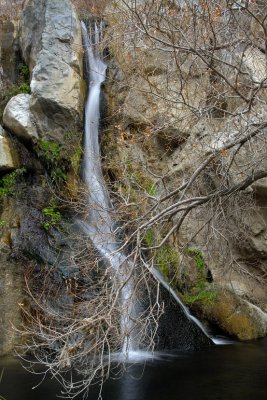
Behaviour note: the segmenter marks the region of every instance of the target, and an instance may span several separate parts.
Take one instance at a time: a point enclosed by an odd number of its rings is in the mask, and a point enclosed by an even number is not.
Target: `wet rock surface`
[[[211,339],[205,335],[201,329],[191,320],[187,317],[179,305],[166,289],[161,286],[160,293],[161,301],[164,301],[164,312],[159,321],[159,327],[157,333],[157,337],[155,349],[159,351],[164,350],[196,350],[213,345]]]

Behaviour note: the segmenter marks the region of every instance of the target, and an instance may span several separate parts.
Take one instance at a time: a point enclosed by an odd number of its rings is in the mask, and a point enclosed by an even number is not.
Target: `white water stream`
[[[113,228],[114,224],[111,215],[111,205],[107,189],[105,185],[101,167],[100,151],[98,138],[99,134],[100,104],[101,84],[104,82],[106,74],[106,66],[99,50],[102,32],[102,25],[94,24],[89,36],[85,25],[82,21],[82,28],[85,50],[86,48],[87,65],[89,72],[89,94],[86,102],[85,111],[85,135],[84,152],[83,179],[87,186],[89,194],[88,203],[89,215],[86,220],[80,221],[85,232],[90,238],[95,247],[103,258],[107,260],[111,266],[113,271],[114,280],[116,280],[120,291],[121,311],[121,319],[122,353],[126,357],[135,350],[133,335],[133,331],[134,327],[132,322],[135,311],[134,307],[133,280],[131,277],[131,265],[126,261],[126,257],[117,250],[118,247]]]
[[[101,166],[99,143],[100,98],[101,90],[101,86],[105,79],[107,67],[103,60],[99,47],[102,37],[102,25],[95,23],[90,29],[89,35],[85,25],[82,21],[82,29],[84,44],[86,52],[86,60],[89,73],[89,94],[86,102],[85,111],[85,137],[84,152],[83,179],[88,188],[88,204],[89,216],[84,220],[80,221],[83,230],[90,238],[95,247],[103,258],[109,261],[112,268],[114,277],[117,281],[120,292],[121,312],[122,357],[134,359],[144,356],[144,352],[139,351],[134,335],[135,328],[132,321],[136,318],[136,301],[134,298],[134,282],[131,269],[134,267],[127,261],[125,255],[117,251],[118,247],[116,238],[113,230],[114,222],[111,216],[111,205],[107,189],[104,182]],[[165,281],[159,272],[154,268],[151,272],[156,280],[160,282],[170,293],[177,303],[179,303],[188,319],[192,320],[202,331],[208,337],[210,337],[206,329],[200,321],[190,314],[189,310],[183,304],[176,294]],[[211,338],[214,343],[218,344],[216,340]]]

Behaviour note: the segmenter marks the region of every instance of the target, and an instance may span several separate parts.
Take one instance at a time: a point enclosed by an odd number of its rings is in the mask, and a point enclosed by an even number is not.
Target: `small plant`
[[[198,272],[204,271],[205,265],[205,263],[204,258],[202,253],[199,249],[190,247],[190,248],[187,249],[187,254],[192,257],[194,258],[197,270],[198,270]]]
[[[2,197],[9,196],[14,194],[14,187],[17,180],[22,174],[26,171],[25,168],[20,168],[22,169],[17,169],[14,171],[8,174],[7,174],[0,179],[0,198]]]
[[[180,257],[178,252],[174,246],[168,244],[164,244],[157,252],[155,258],[155,263],[164,276],[174,285],[178,284],[177,279],[177,274],[179,266],[180,261]]]
[[[2,220],[0,220],[0,229],[3,229],[6,225],[6,221]]]
[[[18,92],[17,94],[21,93],[28,94],[30,93],[31,89],[30,90],[30,85],[26,82],[25,82],[21,84],[17,87],[17,92]]]
[[[60,148],[59,144],[55,143],[56,142],[40,140],[38,143],[41,151],[41,155],[45,160],[48,163],[52,165],[53,164],[59,161],[60,157]]]
[[[154,181],[146,174],[143,171],[139,166],[133,166],[133,164],[129,161],[127,164],[127,174],[134,187],[145,190],[146,193],[151,196],[155,196],[157,192],[156,190]]]
[[[47,232],[50,228],[50,227],[54,226],[61,222],[62,216],[61,218],[61,213],[58,211],[53,207],[47,207],[42,210],[42,212],[46,220],[46,221],[43,225],[44,228]]]
[[[144,235],[143,241],[145,245],[147,245],[149,247],[153,247],[151,246],[155,245],[155,235],[154,231],[150,228],[151,229],[147,229]]]
[[[205,262],[204,257],[200,249],[189,247],[186,252],[188,255],[194,259],[195,264],[197,271],[197,276],[196,281],[194,286],[189,293],[183,295],[184,300],[187,304],[191,304],[202,301],[203,302],[213,303],[216,299],[217,293],[213,289],[208,287],[208,284],[206,280],[205,266]]]
[[[54,182],[59,183],[66,181],[67,177],[64,165],[63,165],[61,157],[61,149],[60,145],[54,142],[50,141],[48,141],[40,140],[38,143],[41,157],[43,158],[48,167],[50,171],[51,177]]]
[[[71,163],[73,170],[76,175],[80,174],[79,173],[80,164],[83,153],[83,150],[81,146],[79,145],[77,145],[75,150],[72,156],[71,157]]]
[[[30,77],[30,73],[29,68],[27,65],[22,63],[23,64],[20,64],[19,68],[21,76],[24,82],[29,82]]]
[[[62,182],[66,181],[67,177],[67,176],[64,169],[58,166],[54,168],[52,168],[51,173],[52,180],[59,183]]]

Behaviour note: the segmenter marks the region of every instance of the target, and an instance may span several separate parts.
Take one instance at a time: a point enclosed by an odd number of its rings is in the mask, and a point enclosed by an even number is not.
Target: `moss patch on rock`
[[[249,340],[265,336],[266,334],[266,326],[264,327],[257,314],[249,304],[239,298],[229,291],[221,291],[218,292],[216,301],[212,303],[207,303],[203,306],[202,311],[205,317],[206,317],[220,327],[224,331],[240,340]]]

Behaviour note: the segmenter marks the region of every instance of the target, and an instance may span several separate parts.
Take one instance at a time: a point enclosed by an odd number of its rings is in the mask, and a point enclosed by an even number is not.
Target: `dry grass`
[[[93,15],[101,15],[103,12],[108,2],[108,0],[73,0],[73,2],[75,5],[79,13],[80,12],[87,12]]]
[[[108,2],[108,0],[73,0],[73,2],[76,7],[78,12],[87,12],[93,15],[101,15],[104,9]],[[24,0],[0,0],[0,17],[10,17],[15,18],[19,16],[21,12]]]
[[[21,12],[23,1],[24,0],[0,0],[0,17],[8,17],[15,18],[19,16]]]

